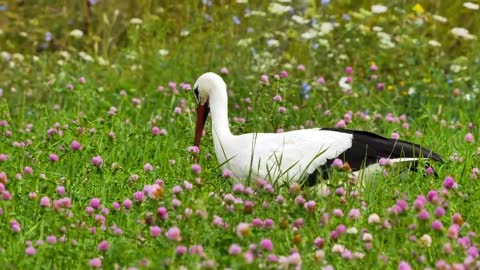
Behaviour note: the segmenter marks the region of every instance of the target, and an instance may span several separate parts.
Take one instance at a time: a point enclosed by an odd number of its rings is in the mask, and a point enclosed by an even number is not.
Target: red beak
[[[197,110],[196,130],[195,131],[194,146],[200,147],[200,143],[201,141],[202,135],[207,118],[210,109],[208,99],[207,102],[203,105],[198,105]]]

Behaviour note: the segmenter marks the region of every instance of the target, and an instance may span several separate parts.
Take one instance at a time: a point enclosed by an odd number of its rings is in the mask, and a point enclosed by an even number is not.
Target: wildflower
[[[280,95],[276,95],[273,97],[273,101],[278,102],[282,101],[282,96]]]
[[[103,165],[103,160],[101,156],[96,156],[92,158],[91,162],[94,166],[98,167],[102,167]]]
[[[287,110],[285,107],[281,106],[278,108],[278,112],[281,113],[285,113]]]
[[[167,238],[174,241],[180,241],[181,239],[181,233],[179,228],[175,226],[169,229],[166,234]]]
[[[343,168],[344,165],[342,160],[337,158],[332,162],[332,167],[337,168]]]
[[[305,209],[310,212],[314,212],[316,208],[316,204],[315,201],[311,200],[307,202],[304,205]]]
[[[153,171],[154,168],[152,167],[154,166],[149,163],[146,163],[143,168],[145,172],[149,172]]]
[[[228,169],[224,169],[222,172],[222,177],[227,178],[231,178],[233,177],[233,173],[232,171]]]
[[[93,258],[95,259],[91,259],[89,262],[90,267],[96,268],[100,268],[102,266],[102,262],[100,258]]]
[[[386,6],[380,5],[372,5],[371,8],[372,13],[374,13],[379,14],[384,13],[386,12],[388,8]]]
[[[100,242],[98,246],[98,251],[105,251],[109,249],[109,242],[106,240],[104,240]]]
[[[274,226],[274,221],[272,219],[268,218],[264,220],[264,228],[268,229],[272,229]]]
[[[457,186],[456,182],[455,181],[451,176],[448,176],[444,179],[443,186],[448,189],[456,188]]]
[[[420,14],[423,13],[424,13],[424,9],[423,6],[417,3],[412,9],[414,11]]]
[[[53,153],[49,155],[49,160],[52,162],[57,162],[59,160],[59,156],[55,154],[53,154]]]
[[[267,238],[260,240],[260,246],[263,250],[267,251],[271,251],[273,248],[273,244],[271,240]]]
[[[447,236],[452,239],[457,239],[460,230],[460,226],[457,224],[452,224],[449,228],[447,232]]]
[[[265,85],[268,85],[269,83],[269,79],[267,75],[263,74],[262,76],[261,74],[260,81],[261,83]]]
[[[133,203],[130,199],[125,199],[122,204],[125,209],[128,210],[132,207]]]
[[[36,253],[36,249],[34,247],[30,246],[25,249],[25,254],[28,256],[34,256]]]
[[[89,204],[89,206],[95,209],[98,209],[101,205],[100,199],[96,198],[92,198]]]
[[[49,235],[51,236],[47,236],[47,241],[49,244],[53,244],[57,243],[57,239],[55,235]]]
[[[348,214],[348,217],[354,220],[356,220],[360,218],[360,210],[358,209],[351,209]]]
[[[71,31],[69,35],[77,39],[78,39],[82,38],[84,34],[83,31],[79,30],[80,29],[76,29],[72,31]]]
[[[335,127],[338,128],[340,128],[341,129],[346,127],[346,124],[344,120],[340,120],[336,123]]]
[[[247,223],[239,223],[236,229],[236,233],[239,238],[241,238],[248,237],[250,233],[250,225]]]
[[[139,18],[131,18],[129,22],[130,24],[135,25],[141,25],[143,22],[143,20]]]
[[[75,141],[72,141],[71,145],[71,149],[73,150],[77,150],[77,151],[82,149],[82,145],[78,141],[74,140]]]
[[[232,255],[238,255],[240,254],[242,250],[240,246],[237,244],[232,244],[229,249],[229,254]]]
[[[463,5],[466,8],[472,10],[479,10],[479,5],[475,3],[469,2],[464,2]]]
[[[467,133],[465,136],[465,141],[469,143],[473,142],[474,141],[474,137],[472,133]]]
[[[467,40],[472,40],[476,38],[474,35],[470,34],[468,29],[457,27],[450,30],[450,32],[454,35],[458,37],[461,37]]]
[[[198,164],[193,164],[191,167],[193,173],[198,174],[200,174],[202,170],[201,171],[201,166]]]
[[[156,226],[151,226],[150,229],[150,235],[153,237],[158,237],[160,236],[162,231],[160,227],[155,225]]]
[[[289,74],[288,73],[287,71],[283,70],[280,72],[280,77],[283,78],[287,78]]]
[[[410,265],[406,262],[405,261],[401,261],[398,267],[398,270],[410,270],[412,269]]]
[[[178,246],[176,249],[176,254],[179,256],[183,255],[187,253],[187,247],[183,246]]]
[[[135,202],[143,202],[145,199],[145,193],[141,191],[138,191],[133,194],[133,199],[134,197]]]
[[[381,222],[380,218],[378,214],[374,213],[375,214],[371,214],[368,218],[368,223],[371,224],[379,224]]]
[[[441,231],[443,229],[443,225],[441,221],[440,220],[436,220],[432,222],[432,229],[436,231]]]

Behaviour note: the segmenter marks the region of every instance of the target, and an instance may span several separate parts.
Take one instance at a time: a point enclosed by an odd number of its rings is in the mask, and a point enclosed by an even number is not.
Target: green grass
[[[300,254],[303,268],[333,266],[337,269],[398,268],[401,261],[406,261],[415,269],[434,267],[440,261],[463,264],[469,253],[477,264],[475,253],[480,214],[478,208],[480,183],[470,175],[479,166],[478,123],[480,112],[477,108],[480,67],[477,11],[464,8],[462,1],[447,5],[442,2],[422,1],[423,14],[412,10],[415,1],[388,1],[388,12],[380,14],[369,13],[371,1],[336,1],[323,5],[319,2],[291,3],[297,15],[320,24],[334,21],[339,24],[330,32],[306,40],[301,34],[317,28],[295,22],[289,13],[273,15],[267,2],[238,3],[228,0],[210,7],[188,1],[163,5],[149,1],[99,2],[91,6],[54,0],[20,4],[10,2],[0,21],[0,70],[0,120],[8,121],[8,125],[0,125],[0,154],[8,155],[8,160],[0,162],[0,169],[9,179],[4,185],[13,198],[0,200],[0,262],[4,269],[86,269],[93,258],[100,258],[104,269],[135,267],[145,269],[172,268],[208,268],[212,262],[217,269],[279,268],[294,250]],[[328,186],[331,194],[320,195],[312,190],[276,186],[271,194],[254,179],[241,179],[253,194],[233,193],[232,186],[235,180],[223,178],[213,150],[210,121],[198,160],[203,172],[196,176],[191,169],[195,156],[186,150],[193,142],[196,103],[192,93],[178,86],[182,82],[193,85],[196,78],[206,71],[218,72],[225,66],[230,73],[222,75],[228,86],[231,129],[236,134],[258,131],[271,132],[309,127],[332,127],[350,110],[354,115],[347,128],[367,130],[389,137],[395,131],[404,139],[432,148],[444,158],[445,162],[432,164],[440,177],[425,176],[422,172],[402,175],[391,169],[390,175],[369,179],[365,189],[349,184],[345,172],[336,171]],[[424,208],[431,214],[428,221],[420,221],[412,204],[418,196],[436,190],[441,193],[443,180],[452,175],[458,186],[440,197],[446,214],[438,218],[443,224],[443,230],[434,231],[431,227],[437,205],[428,202]],[[164,180],[164,196],[134,203],[130,210],[113,208],[112,203],[133,200],[133,194],[158,180]],[[274,220],[273,229],[250,227],[248,237],[238,238],[235,227],[242,222],[251,223],[256,218]],[[271,239],[278,262],[267,262],[268,252],[248,248],[265,238]],[[338,84],[348,66],[353,67],[353,94],[346,94]],[[40,207],[40,199],[45,196],[53,201],[65,197],[71,198],[71,208]],[[460,213],[464,220],[458,240],[448,237],[454,213]],[[205,255],[176,255],[177,246],[202,245]],[[331,250],[338,243],[364,258],[346,259]],[[478,40],[466,40],[449,32],[454,27],[466,27]],[[408,203],[409,209],[397,216],[387,210],[402,198]],[[316,202],[316,211],[310,212],[294,202],[300,196]],[[394,47],[384,48],[374,28],[390,34]],[[330,235],[341,223],[358,233],[344,233],[335,242]],[[177,243],[164,235],[173,226],[180,228],[182,239]],[[174,196],[172,188],[185,182],[193,183],[193,189]],[[87,215],[85,210],[92,198],[100,198],[102,207]],[[156,216],[158,207],[166,207],[170,216],[165,221]],[[240,256],[228,255],[232,243],[243,247]],[[368,217],[376,212],[381,218],[381,224],[368,224]],[[162,235],[156,238],[150,235],[150,226],[162,227]],[[80,40],[68,35],[73,29],[82,29],[85,34]],[[151,129],[156,126],[167,131],[166,136],[152,136]],[[406,113],[406,121],[385,121],[388,112],[397,118]],[[230,207],[223,197],[232,193],[239,201]],[[102,156],[104,165],[100,168],[91,164],[93,156]],[[347,217],[350,209],[360,209],[360,218],[356,220]],[[109,242],[109,250],[99,252],[97,245],[105,239]],[[426,233],[433,239],[430,247],[425,246],[420,239]],[[81,151],[70,150],[70,145],[76,139],[83,146]],[[104,229],[95,216],[101,214],[107,208]],[[303,82],[310,86],[308,99],[301,95]],[[270,85],[264,85],[259,82],[261,74],[269,75]],[[374,236],[370,242],[362,240],[362,229]],[[314,247],[317,236],[326,240],[323,248]],[[26,255],[29,240],[36,251],[35,256]],[[46,31],[53,33],[53,40],[43,45]],[[288,78],[274,79],[283,69],[289,72]],[[223,218],[224,226],[214,225],[214,215]],[[446,24],[433,19],[434,13],[447,18]],[[171,92],[169,81],[177,83],[178,95]],[[57,244],[47,244],[46,237],[56,235]],[[15,219],[22,229],[14,233],[11,224]],[[130,24],[130,18],[142,18],[142,25]],[[347,190],[344,196],[334,195],[339,186]],[[333,217],[334,208],[343,210],[343,217]],[[293,230],[296,219],[303,219],[304,225]],[[48,161],[51,153],[59,155],[59,162]],[[464,141],[468,132],[475,136],[473,143]],[[155,166],[152,172],[144,172],[146,162]],[[253,210],[245,210],[245,201],[254,202]],[[279,103],[271,101],[278,93],[284,99]],[[444,245],[451,243],[452,252],[446,255]],[[429,46],[429,40],[439,41],[440,47]],[[56,191],[58,186],[66,187],[63,196]],[[26,165],[33,169],[32,175],[23,172]],[[80,56],[83,51],[92,58],[91,62]],[[279,105],[288,109],[285,114],[278,113]],[[123,234],[115,234],[113,225],[121,229]],[[462,158],[461,162],[452,160],[455,153]],[[284,204],[276,201],[280,194],[285,198]],[[56,128],[56,134],[49,136],[46,131]],[[377,83],[384,83],[384,90],[377,90]],[[383,221],[388,221],[392,228],[386,230]],[[319,77],[325,77],[325,84],[317,83]],[[108,113],[112,106],[116,108],[114,116]],[[140,99],[140,106],[135,106],[133,98]],[[241,24],[234,24],[234,15],[239,18]],[[373,62],[379,71],[369,70]],[[17,147],[18,142],[28,143],[25,147]],[[342,14],[349,14],[350,20],[342,19]],[[182,203],[175,208],[174,197]],[[244,15],[248,6],[251,15]],[[472,244],[461,246],[468,239]],[[182,113],[173,112],[179,106]],[[255,259],[249,264],[248,255]]]

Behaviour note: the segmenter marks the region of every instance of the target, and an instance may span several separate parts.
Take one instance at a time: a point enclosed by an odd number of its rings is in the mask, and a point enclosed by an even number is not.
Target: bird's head
[[[195,96],[197,103],[197,115],[194,145],[199,147],[204,127],[206,121],[210,110],[209,103],[209,99],[215,92],[226,88],[226,84],[220,76],[212,72],[208,72],[200,76],[195,83],[193,87]]]

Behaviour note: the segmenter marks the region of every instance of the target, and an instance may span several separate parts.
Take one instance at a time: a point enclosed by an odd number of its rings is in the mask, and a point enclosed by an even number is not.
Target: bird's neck
[[[232,136],[229,126],[228,115],[228,101],[226,91],[224,92],[219,91],[214,95],[210,96],[209,101],[212,120],[212,135],[222,140],[222,138]]]

